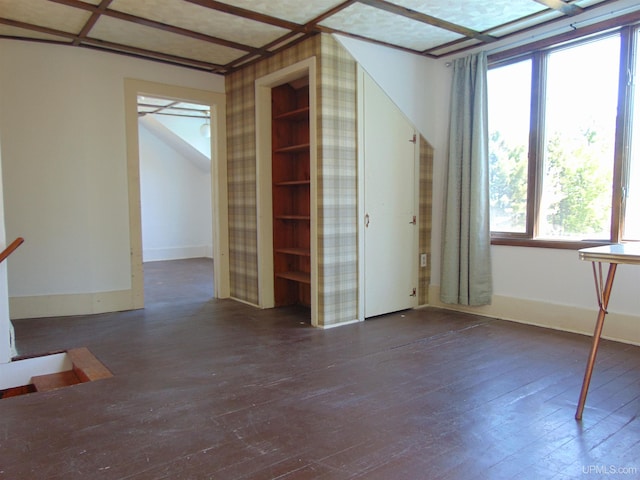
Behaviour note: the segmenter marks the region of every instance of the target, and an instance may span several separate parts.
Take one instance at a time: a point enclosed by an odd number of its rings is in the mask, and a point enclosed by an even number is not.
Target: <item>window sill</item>
[[[559,249],[578,250],[584,248],[606,245],[610,244],[613,242],[602,240],[597,241],[595,240],[573,241],[552,240],[544,239],[518,238],[510,237],[492,236],[491,243],[493,245],[516,246],[521,247],[546,248]]]

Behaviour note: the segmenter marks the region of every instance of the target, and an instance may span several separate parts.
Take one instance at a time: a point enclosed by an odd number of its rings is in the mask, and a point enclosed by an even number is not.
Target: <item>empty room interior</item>
[[[313,0],[0,0],[0,479],[517,479],[640,478],[640,120],[640,6],[636,0]]]

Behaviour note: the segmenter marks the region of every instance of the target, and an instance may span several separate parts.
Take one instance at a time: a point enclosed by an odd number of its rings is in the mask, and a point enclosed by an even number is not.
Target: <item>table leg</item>
[[[602,267],[600,261],[598,264],[600,271],[600,277],[596,271],[596,262],[593,262],[594,276],[598,298],[599,310],[594,332],[591,350],[587,363],[581,391],[577,408],[575,415],[575,420],[581,420],[594,365],[606,314],[616,270],[617,264],[613,263],[609,264],[609,268],[606,280],[603,286],[602,277]]]

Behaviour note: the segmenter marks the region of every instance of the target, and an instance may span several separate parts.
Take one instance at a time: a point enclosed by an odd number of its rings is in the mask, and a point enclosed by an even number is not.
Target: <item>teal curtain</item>
[[[443,303],[465,305],[486,305],[491,303],[492,293],[492,283],[490,249],[488,140],[487,87],[487,58],[484,52],[455,60],[453,64],[453,78],[451,95],[449,153],[445,200],[445,211],[442,246],[441,287],[440,297]]]

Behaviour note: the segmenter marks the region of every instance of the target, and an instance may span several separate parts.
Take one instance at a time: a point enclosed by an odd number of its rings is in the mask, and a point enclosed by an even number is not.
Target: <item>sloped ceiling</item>
[[[0,37],[61,44],[109,51],[221,74],[229,73],[247,64],[261,59],[319,32],[337,33],[433,58],[445,57],[568,17],[578,17],[590,9],[610,4],[613,11],[618,0],[284,0],[0,0]]]

